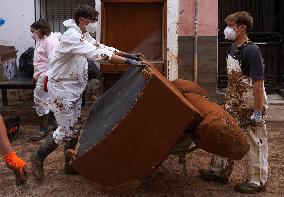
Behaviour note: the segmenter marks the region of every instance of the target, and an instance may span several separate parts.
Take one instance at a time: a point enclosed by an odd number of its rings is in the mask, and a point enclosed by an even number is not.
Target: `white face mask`
[[[225,39],[234,41],[236,39],[237,35],[235,31],[230,27],[226,27],[224,31]]]
[[[31,37],[36,41],[40,40],[39,39],[39,37],[35,32],[34,34],[33,32]]]
[[[97,23],[89,23],[86,27],[86,31],[91,33],[95,33],[97,29]]]

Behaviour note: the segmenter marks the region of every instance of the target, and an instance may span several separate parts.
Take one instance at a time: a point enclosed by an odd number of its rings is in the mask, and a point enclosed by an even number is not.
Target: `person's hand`
[[[148,62],[144,61],[138,61],[138,65],[135,67],[142,67],[143,68],[147,66],[151,66],[150,65]]]
[[[142,61],[146,58],[145,57],[142,53],[138,53],[134,55],[136,55],[136,60],[138,61]]]
[[[265,122],[264,120],[261,112],[254,112],[252,116],[251,115],[250,119],[254,124],[256,126],[262,126],[266,123]]]
[[[148,62],[144,61],[138,61],[128,58],[127,57],[125,63],[130,65],[134,67],[138,67],[143,68],[146,66],[150,66],[150,64]]]
[[[145,58],[143,54],[141,53],[132,53],[134,54],[130,53],[126,53],[125,52],[124,57],[132,59],[138,61],[143,61],[144,57]]]

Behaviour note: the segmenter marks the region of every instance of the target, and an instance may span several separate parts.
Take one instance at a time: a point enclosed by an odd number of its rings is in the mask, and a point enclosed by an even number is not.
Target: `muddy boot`
[[[58,126],[53,112],[50,112],[49,114],[49,118],[48,123],[50,127],[50,128],[52,131],[56,130]]]
[[[32,153],[31,157],[30,158],[31,166],[32,170],[32,174],[38,181],[42,181],[44,176],[44,172],[43,165],[45,158],[58,147],[58,144],[56,144],[52,136],[51,136],[45,140],[40,146],[37,150],[36,152]]]
[[[64,172],[67,174],[74,175],[78,175],[79,173],[69,164],[72,158],[67,155],[67,150],[73,149],[74,150],[78,141],[78,138],[72,138],[71,140],[65,143],[64,150],[65,161]]]
[[[48,124],[49,114],[47,114],[40,117],[40,126],[39,130],[36,131],[31,138],[32,141],[37,141],[42,139],[46,136],[48,135]]]
[[[241,193],[254,194],[261,192],[267,191],[266,190],[266,185],[261,184],[259,187],[258,185],[249,183],[248,180],[246,182],[240,183],[237,184],[234,189],[239,192]]]
[[[229,183],[229,179],[228,177],[215,175],[213,171],[205,169],[201,169],[203,170],[199,170],[199,171],[201,178],[205,180],[218,182],[223,184],[227,184]]]
[[[26,184],[28,179],[27,172],[27,164],[19,157],[17,155],[15,151],[12,152],[5,156],[3,158],[8,168],[12,170],[14,172],[16,179],[16,185],[19,186],[24,185]]]

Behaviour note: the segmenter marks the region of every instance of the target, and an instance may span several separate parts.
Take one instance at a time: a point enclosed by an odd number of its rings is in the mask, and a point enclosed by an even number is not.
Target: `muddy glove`
[[[143,67],[148,66],[150,65],[146,62],[144,61],[138,61],[128,58],[127,57],[125,63],[132,66],[137,67],[145,68]]]
[[[126,58],[132,59],[137,61],[141,61],[145,58],[143,54],[139,53],[135,53],[133,54],[129,53],[125,53],[124,56]]]

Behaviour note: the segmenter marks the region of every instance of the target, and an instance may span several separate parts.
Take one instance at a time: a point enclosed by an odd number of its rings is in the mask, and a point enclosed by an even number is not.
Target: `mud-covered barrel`
[[[202,120],[202,116],[170,82],[153,67],[147,67],[142,70],[138,68],[130,68],[113,87],[96,101],[91,110],[76,150],[77,157],[72,164],[78,172],[102,189],[113,192],[124,192],[136,187],[160,165],[176,144],[187,128],[196,128]]]

